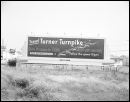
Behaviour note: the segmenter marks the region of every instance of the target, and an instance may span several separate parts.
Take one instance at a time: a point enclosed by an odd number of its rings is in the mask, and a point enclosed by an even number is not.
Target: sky
[[[129,1],[1,1],[1,38],[4,39],[4,44],[6,44],[8,49],[9,48],[15,48],[19,51],[21,49],[23,45],[27,35],[40,35],[45,36],[43,35],[54,36],[72,36],[77,37],[82,35],[82,37],[105,37],[107,40],[111,54],[118,55],[129,55]]]

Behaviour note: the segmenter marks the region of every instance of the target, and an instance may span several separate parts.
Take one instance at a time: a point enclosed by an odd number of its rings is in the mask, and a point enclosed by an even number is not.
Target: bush
[[[9,65],[11,68],[11,66],[14,67],[16,66],[17,60],[15,59],[10,59],[12,60],[8,60],[7,65]]]
[[[16,86],[21,88],[22,89],[23,89],[29,86],[29,81],[25,79],[17,79],[16,81],[15,79],[15,84]]]

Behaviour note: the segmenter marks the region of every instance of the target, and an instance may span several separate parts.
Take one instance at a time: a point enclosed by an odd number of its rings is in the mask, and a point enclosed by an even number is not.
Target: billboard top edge
[[[92,37],[80,36],[81,37],[75,36],[49,36],[43,35],[45,36],[41,35],[27,35],[27,39],[29,37],[43,37],[56,38],[78,38],[87,39],[85,38],[90,39],[107,39],[104,37]]]

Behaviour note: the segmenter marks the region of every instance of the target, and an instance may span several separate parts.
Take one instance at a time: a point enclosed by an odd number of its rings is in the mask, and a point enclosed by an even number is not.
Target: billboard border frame
[[[31,57],[32,56],[28,56],[28,37],[42,37],[55,38],[78,38],[87,39],[85,38],[90,39],[104,39],[104,55],[102,60],[104,60],[108,58],[106,58],[107,54],[106,56],[107,52],[106,51],[106,46],[107,42],[106,44],[106,38],[104,37],[88,37],[88,38],[84,36],[79,36],[81,37],[75,36],[54,36],[40,35],[27,35],[26,37],[26,41],[24,42],[26,42],[25,46],[26,50],[25,48],[26,52],[25,55],[26,53],[26,57],[30,57],[31,59]],[[49,59],[53,58],[55,60],[56,59],[60,59],[58,60],[63,59],[69,59],[73,60],[71,59],[80,60],[80,58],[61,58],[47,57],[42,57],[43,59],[48,58]],[[101,60],[102,59],[95,59],[97,60]],[[82,59],[84,60],[88,59],[86,58],[87,59]],[[34,57],[32,57],[32,58],[36,58]],[[91,60],[91,59],[90,58],[90,60]]]

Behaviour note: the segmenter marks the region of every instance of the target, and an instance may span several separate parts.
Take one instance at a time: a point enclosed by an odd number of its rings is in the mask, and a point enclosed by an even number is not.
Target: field
[[[119,72],[111,71],[91,70],[86,70],[83,66],[79,66],[72,69],[71,66],[66,68],[61,67],[63,66],[55,67],[51,65],[47,65],[41,68],[39,67],[22,68],[8,67],[3,65],[2,67],[1,65],[1,101],[129,101],[129,73],[125,73]]]

